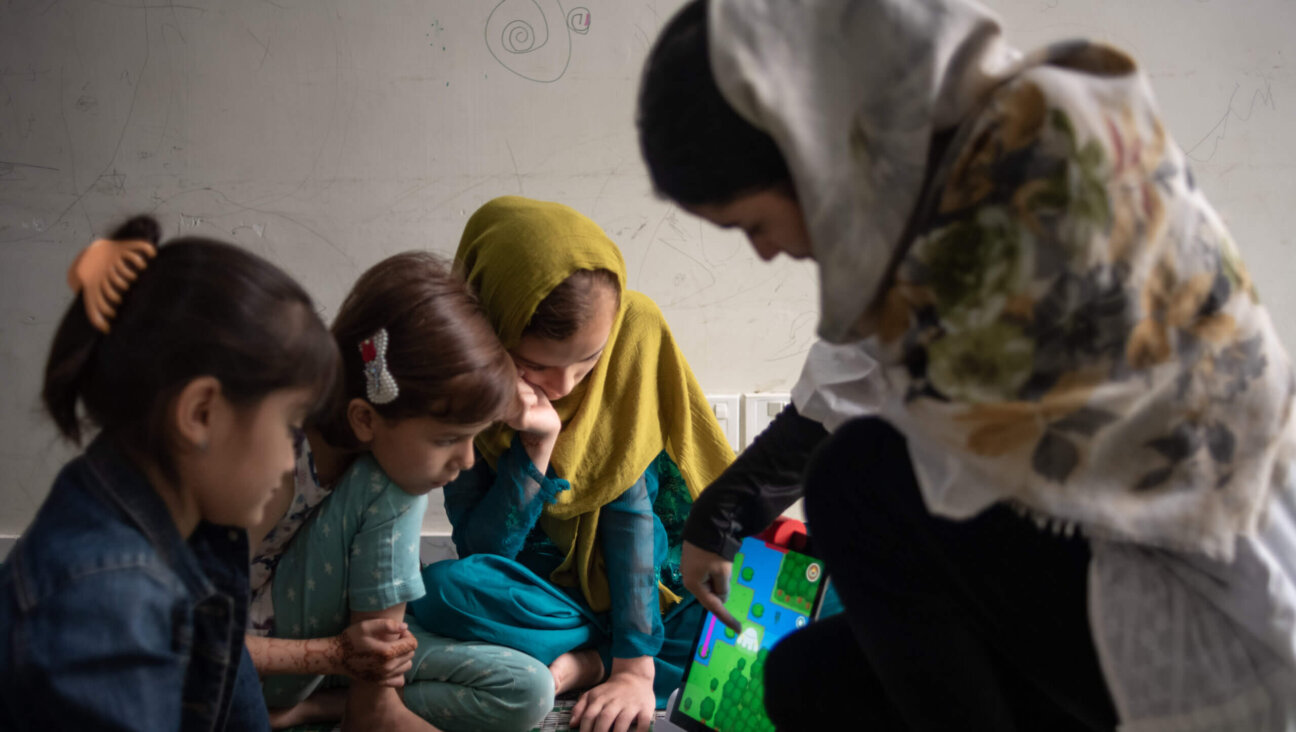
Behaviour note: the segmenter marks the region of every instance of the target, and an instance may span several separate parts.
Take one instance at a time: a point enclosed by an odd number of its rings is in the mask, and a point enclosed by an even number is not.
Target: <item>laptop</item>
[[[780,531],[777,544],[754,536],[744,539],[734,561],[726,609],[743,625],[740,634],[728,628],[708,611],[694,643],[690,664],[685,669],[682,686],[672,697],[666,724],[653,727],[668,730],[672,727],[687,732],[742,732],[775,729],[764,712],[764,665],[770,649],[784,637],[816,619],[827,583],[822,561],[814,557],[803,533],[794,537],[802,541],[786,541],[787,532]],[[786,544],[801,545],[800,550],[791,549]],[[769,531],[761,537],[773,537]]]

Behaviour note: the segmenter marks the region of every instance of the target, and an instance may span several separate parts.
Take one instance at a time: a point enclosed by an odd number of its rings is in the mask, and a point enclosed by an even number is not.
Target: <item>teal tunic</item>
[[[351,612],[380,610],[413,600],[425,594],[418,556],[420,526],[428,497],[410,495],[393,483],[370,454],[357,458],[293,536],[273,569],[274,626],[272,636],[284,638],[328,637],[342,632],[351,621]],[[553,677],[539,661],[514,649],[480,642],[465,642],[433,634],[412,621],[409,625],[419,644],[402,692],[406,707],[446,732],[466,732],[483,729],[516,732],[533,728],[553,706]],[[318,689],[348,683],[345,678],[308,675],[273,675],[263,678],[263,692],[269,707],[287,707],[298,703]]]
[[[537,524],[543,508],[571,486],[551,472],[542,476],[516,438],[497,464],[498,472],[481,461],[445,488],[446,511],[454,527],[453,538],[461,559],[437,563],[424,569],[424,583],[430,593],[409,607],[422,626],[434,632],[466,640],[481,640],[521,650],[548,664],[567,651],[590,647],[598,650],[608,668],[613,658],[654,657],[657,670],[654,686],[661,702],[678,685],[703,613],[701,607],[683,590],[679,568],[682,527],[693,500],[676,466],[663,451],[634,484],[601,510],[598,538],[607,569],[612,601],[610,612],[593,612],[577,588],[558,587],[547,579],[564,558]],[[663,616],[660,609],[657,585],[660,581],[685,599]]]

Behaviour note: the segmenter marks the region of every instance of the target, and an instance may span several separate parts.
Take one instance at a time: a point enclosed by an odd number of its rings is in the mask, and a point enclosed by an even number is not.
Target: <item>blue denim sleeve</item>
[[[259,678],[247,648],[243,647],[238,667],[229,713],[225,725],[225,731],[268,732],[270,729],[267,709]]]
[[[619,497],[602,508],[599,520],[600,539],[607,570],[612,601],[611,613],[612,637],[611,655],[615,658],[629,658],[658,655],[664,638],[658,590],[658,572],[667,550],[665,531],[653,510],[658,488],[658,478],[654,462],[642,476]]]
[[[32,611],[19,617],[12,632],[24,639],[14,653],[14,693],[27,701],[22,707],[27,716],[20,729],[152,730],[179,729],[182,723],[182,699],[188,649],[176,645],[185,639],[173,638],[175,618],[174,593],[146,566],[91,573],[42,600]]]
[[[480,553],[495,554],[514,560],[523,546],[527,535],[535,525],[545,504],[554,503],[559,492],[571,488],[567,480],[540,474],[515,435],[510,447],[497,462],[497,471],[492,469],[479,456],[474,466],[444,488],[446,512],[453,527],[452,537],[460,558]]]

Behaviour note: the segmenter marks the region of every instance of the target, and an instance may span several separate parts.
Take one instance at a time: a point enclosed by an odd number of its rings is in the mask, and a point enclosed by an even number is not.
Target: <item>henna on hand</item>
[[[417,641],[408,630],[402,630],[396,640],[378,641],[366,635],[364,629],[358,623],[336,637],[340,663],[346,674],[358,679],[374,683],[380,683],[391,677],[393,673],[390,662],[400,657],[412,654],[417,649]],[[359,639],[352,636],[359,635]]]

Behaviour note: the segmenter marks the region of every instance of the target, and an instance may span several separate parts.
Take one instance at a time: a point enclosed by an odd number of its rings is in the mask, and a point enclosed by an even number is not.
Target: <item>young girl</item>
[[[676,686],[701,616],[699,607],[683,591],[678,572],[679,533],[694,496],[732,460],[733,454],[657,307],[643,295],[625,290],[625,267],[619,250],[597,225],[567,206],[507,196],[487,203],[469,220],[456,257],[518,368],[522,409],[478,439],[479,464],[445,488],[446,506],[461,559],[429,566],[424,575],[430,594],[411,608],[427,629],[461,638],[485,640],[521,649],[550,665],[558,691],[593,686],[573,709],[573,726],[626,729],[635,719],[646,730],[658,702]]]
[[[845,607],[845,615],[812,624],[775,647],[766,667],[766,706],[779,729],[822,729],[841,724],[892,729],[1296,730],[1296,388],[1289,360],[1231,239],[1161,121],[1146,78],[1128,55],[1101,45],[1075,40],[1023,54],[1010,47],[986,9],[968,0],[877,0],[867,3],[710,0],[690,3],[666,27],[645,68],[639,115],[642,148],[657,188],[710,222],[743,230],[760,256],[812,257],[818,266],[822,304],[819,335],[859,354],[856,381],[810,361],[799,391],[829,427],[853,412],[875,414],[840,426],[828,438],[818,425],[776,429],[783,465],[801,458],[810,527]],[[722,551],[729,537],[762,528],[734,518],[759,514],[789,470],[768,480],[727,481],[706,490],[686,528],[685,583],[710,604],[729,569]],[[738,460],[758,466],[766,450],[753,449]]]
[[[428,495],[473,465],[472,438],[511,406],[514,396],[515,369],[464,282],[431,254],[412,252],[387,258],[362,275],[342,305],[331,330],[342,354],[344,378],[332,412],[310,429],[300,447],[292,488],[279,494],[268,513],[270,530],[253,559],[253,634],[248,640],[276,726],[343,717],[346,729],[431,729],[428,721],[445,730],[528,730],[552,708],[553,686],[546,668],[522,652],[486,644],[452,642],[402,622],[406,604],[425,594],[419,561],[419,535]],[[349,690],[336,687],[342,674],[349,676]],[[394,687],[403,685],[403,701]]]
[[[63,435],[75,443],[85,434],[77,405],[99,432],[83,454],[63,468],[35,518],[0,571],[0,726],[7,730],[88,729],[176,730],[265,729],[266,715],[242,641],[247,612],[247,532],[260,521],[271,495],[293,465],[293,436],[334,379],[338,354],[306,293],[283,272],[254,255],[223,243],[197,238],[177,239],[155,250],[160,228],[154,220],[140,216],[84,251],[68,277],[79,294],[59,325],[46,367],[43,402]]]

